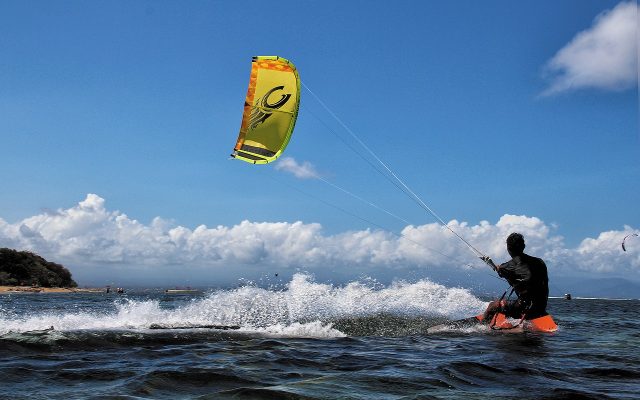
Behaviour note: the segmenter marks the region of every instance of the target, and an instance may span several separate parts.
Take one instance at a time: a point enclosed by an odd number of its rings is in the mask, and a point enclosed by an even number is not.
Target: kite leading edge
[[[299,107],[300,97],[300,80],[295,66],[289,60],[276,56],[258,56],[253,58],[249,85],[245,101],[242,121],[238,139],[231,156],[252,164],[265,164],[276,160],[286,148],[294,129]]]

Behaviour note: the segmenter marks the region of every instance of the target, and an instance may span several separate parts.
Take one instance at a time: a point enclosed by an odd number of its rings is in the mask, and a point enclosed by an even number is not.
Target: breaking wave
[[[477,314],[487,304],[464,289],[446,287],[427,280],[412,282],[399,281],[383,288],[369,282],[353,282],[340,286],[315,282],[309,274],[295,274],[284,289],[266,289],[249,285],[234,289],[214,291],[168,307],[160,294],[149,299],[130,295],[127,299],[108,300],[108,307],[77,311],[66,309],[32,311],[19,315],[0,309],[0,335],[47,330],[53,327],[56,332],[134,330],[150,333],[158,328],[171,329],[196,329],[204,327],[230,327],[237,332],[292,337],[327,338],[366,335],[399,335],[415,333],[428,321],[457,319]]]

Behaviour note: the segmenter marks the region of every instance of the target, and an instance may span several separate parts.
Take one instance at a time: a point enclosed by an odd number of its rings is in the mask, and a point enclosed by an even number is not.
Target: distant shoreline
[[[600,300],[619,301],[631,301],[640,300],[640,299],[632,298],[616,298],[594,297],[583,297],[577,296],[579,297],[573,297],[569,300],[567,301],[576,300]],[[549,299],[561,299],[565,300],[566,298],[563,296],[549,296]]]
[[[107,289],[101,288],[73,288],[51,287],[52,288],[42,287],[18,286],[0,286],[0,293],[105,293]]]

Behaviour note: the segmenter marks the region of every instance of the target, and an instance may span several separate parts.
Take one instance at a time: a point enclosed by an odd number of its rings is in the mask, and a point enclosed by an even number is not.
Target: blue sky
[[[533,249],[565,266],[564,275],[610,273],[606,255],[615,255],[616,275],[639,280],[640,253],[619,255],[619,239],[640,229],[640,162],[637,74],[628,77],[628,42],[616,47],[615,41],[629,38],[609,21],[635,10],[635,3],[578,0],[516,3],[506,1],[478,2],[363,1],[197,2],[136,1],[86,2],[4,1],[0,3],[0,133],[1,149],[0,244],[34,250],[70,265],[75,276],[98,281],[85,265],[124,269],[157,268],[167,274],[196,260],[206,270],[223,268],[205,261],[220,243],[182,249],[172,262],[147,261],[142,242],[134,249],[124,246],[117,216],[136,223],[147,233],[162,220],[159,236],[148,239],[154,244],[174,238],[168,232],[179,228],[194,232],[201,226],[230,233],[244,221],[290,227],[299,221],[321,240],[336,241],[355,232],[376,233],[380,226],[399,235],[408,225],[362,203],[316,179],[302,180],[272,166],[252,166],[228,158],[237,137],[252,55],[278,55],[294,61],[305,84],[447,222],[455,220],[470,229],[486,221],[495,230],[487,238],[472,230],[467,233],[499,260],[506,227],[497,226],[505,214],[513,230],[548,230]],[[307,91],[303,91],[297,127],[285,156],[310,166],[325,179],[381,206],[417,227],[436,223],[433,218],[408,200],[342,143],[350,137]],[[260,254],[245,259],[221,257],[233,277],[253,274],[265,262],[317,270],[312,251],[333,252],[317,243],[290,260],[273,259],[268,239],[260,236]],[[392,236],[383,236],[358,263],[366,274],[369,261],[372,275],[403,276],[402,268],[373,260]],[[422,238],[453,258],[467,251],[431,238]],[[603,262],[575,269],[569,267],[573,257],[586,253]],[[83,223],[69,218],[83,201],[104,220],[91,213]],[[423,262],[396,249],[392,264],[421,266]],[[614,40],[613,51],[595,52],[602,38]],[[257,230],[249,230],[227,243],[247,242]],[[333,257],[331,265],[350,264],[348,258]],[[593,46],[579,46],[584,36]],[[348,210],[347,215],[326,203]]]

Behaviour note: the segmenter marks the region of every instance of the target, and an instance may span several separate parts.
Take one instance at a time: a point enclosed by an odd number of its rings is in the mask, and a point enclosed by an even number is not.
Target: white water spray
[[[260,332],[283,336],[316,337],[337,337],[345,335],[332,327],[335,320],[368,317],[382,314],[413,317],[444,317],[450,319],[457,319],[477,314],[486,304],[465,289],[445,287],[427,280],[411,283],[400,281],[380,289],[361,282],[351,282],[343,286],[317,283],[307,274],[295,274],[284,290],[272,290],[249,286],[228,290],[219,290],[175,308],[163,308],[159,300],[119,300],[115,305],[115,311],[95,312],[75,312],[71,311],[41,312],[36,311],[19,317],[0,309],[0,335],[10,332],[23,332],[48,329],[52,326],[58,331],[93,330],[146,330],[155,324],[178,327],[212,325],[239,325],[241,331]]]

